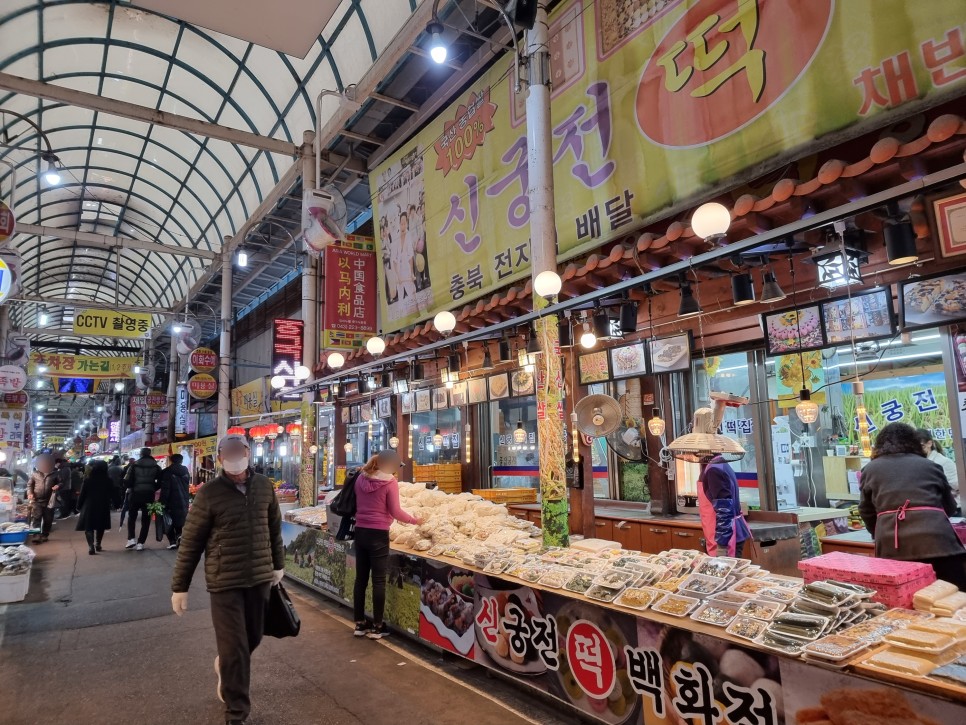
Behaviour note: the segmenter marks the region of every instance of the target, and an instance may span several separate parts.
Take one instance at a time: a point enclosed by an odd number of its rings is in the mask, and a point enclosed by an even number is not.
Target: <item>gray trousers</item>
[[[210,594],[212,620],[215,632],[222,684],[222,695],[225,701],[225,720],[247,720],[251,710],[250,695],[250,673],[251,655],[263,638],[265,613],[270,591],[270,582],[255,587],[234,589]]]

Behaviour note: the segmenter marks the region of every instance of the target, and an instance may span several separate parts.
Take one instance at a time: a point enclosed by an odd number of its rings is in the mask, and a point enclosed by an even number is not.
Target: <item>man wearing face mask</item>
[[[219,474],[198,491],[187,517],[174,569],[172,607],[179,616],[187,610],[188,591],[194,571],[204,552],[206,583],[210,595],[212,620],[215,631],[218,655],[215,659],[215,670],[218,676],[217,696],[225,705],[225,718],[228,725],[239,725],[246,722],[251,710],[249,694],[251,654],[262,640],[266,607],[271,586],[280,582],[284,574],[284,549],[281,534],[281,514],[270,479],[251,470],[249,444],[244,435],[225,435],[218,443]]]

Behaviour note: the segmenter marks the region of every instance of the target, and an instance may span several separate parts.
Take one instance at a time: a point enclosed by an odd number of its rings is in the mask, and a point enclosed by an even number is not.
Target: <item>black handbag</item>
[[[300,619],[289,596],[280,582],[279,584],[271,587],[269,599],[265,614],[264,634],[276,638],[296,637],[299,633],[301,625]]]

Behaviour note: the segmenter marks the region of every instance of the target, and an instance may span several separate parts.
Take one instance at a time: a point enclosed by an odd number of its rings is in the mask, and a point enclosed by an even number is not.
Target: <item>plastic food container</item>
[[[761,620],[770,621],[784,609],[784,605],[776,602],[759,599],[753,599],[743,603],[738,612],[739,615],[746,616]]]
[[[668,594],[661,600],[651,605],[651,610],[677,617],[686,617],[701,601],[692,597],[675,594]]]
[[[28,594],[30,573],[29,570],[21,574],[4,576],[0,576],[0,603],[10,603],[22,601]]]
[[[702,597],[707,597],[723,588],[725,584],[725,579],[718,577],[708,576],[700,574],[693,574],[682,582],[679,588],[680,592],[688,595]]]
[[[738,615],[725,630],[730,634],[748,640],[755,641],[764,634],[768,626],[766,622],[750,617]]]
[[[23,531],[4,533],[0,533],[0,545],[17,545],[25,543],[27,541],[29,534],[29,530],[23,530]]]
[[[633,588],[625,589],[615,603],[620,606],[641,611],[645,610],[650,605],[664,597],[666,593],[660,590],[647,587],[641,588]]]
[[[738,606],[730,604],[711,601],[702,605],[690,616],[693,620],[720,627],[727,627],[734,619],[738,613]]]
[[[868,647],[868,643],[847,638],[840,635],[829,635],[806,645],[803,649],[806,654],[814,658],[836,662],[850,658]]]

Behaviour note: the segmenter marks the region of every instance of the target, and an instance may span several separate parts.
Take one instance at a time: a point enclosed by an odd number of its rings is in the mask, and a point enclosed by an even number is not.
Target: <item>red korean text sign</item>
[[[274,394],[278,397],[284,397],[285,391],[297,385],[296,369],[302,364],[303,355],[304,321],[292,319],[274,319],[273,324],[273,338],[271,378],[280,377],[284,379],[284,386]]]
[[[376,331],[376,308],[377,270],[376,257],[372,240],[361,238],[354,238],[343,244],[332,244],[325,249],[325,270],[324,315],[322,341],[322,350],[343,350],[361,347]]]

